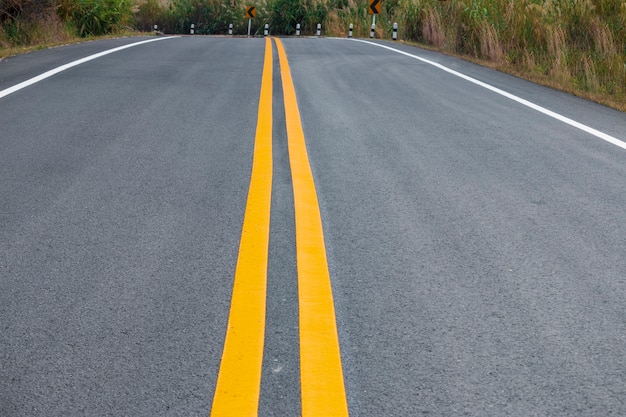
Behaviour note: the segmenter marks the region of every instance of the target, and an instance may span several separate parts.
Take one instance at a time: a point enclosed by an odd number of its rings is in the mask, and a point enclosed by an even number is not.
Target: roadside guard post
[[[393,23],[393,29],[392,40],[397,40],[398,36],[398,25],[397,23]]]
[[[296,36],[300,36],[301,32],[301,25],[299,22],[296,26]]]

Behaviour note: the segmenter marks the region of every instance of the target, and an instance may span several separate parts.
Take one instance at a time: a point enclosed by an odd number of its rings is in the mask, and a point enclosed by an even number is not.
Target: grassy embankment
[[[78,42],[87,38],[105,36],[118,36],[123,33],[134,31],[134,0],[0,0],[0,58],[43,48],[69,43]]]
[[[618,108],[626,112],[626,1],[618,0],[382,0],[381,14],[377,18],[376,38],[391,38],[393,21],[399,23],[399,39],[459,56]],[[234,24],[236,34],[244,34],[248,27],[242,11],[246,4],[256,4],[258,11],[252,30],[257,33],[265,22],[271,24],[271,34],[293,34],[296,22],[302,23],[304,34],[313,34],[317,22],[322,23],[325,35],[346,36],[349,23],[354,23],[354,37],[368,37],[371,19],[367,12],[367,0],[149,0],[0,0],[0,57],[31,48],[67,43],[81,38],[132,30],[149,31],[154,23],[167,33],[189,33],[190,24],[195,22],[197,34],[226,33],[229,22]]]
[[[410,42],[414,42],[448,53],[461,56],[486,65],[606,104],[626,111],[626,2],[610,0],[417,0],[383,0],[382,10],[377,22],[377,36],[390,38],[392,22],[398,22],[400,38]],[[369,37],[365,6],[346,0],[348,4],[329,13],[328,20],[336,30],[360,19],[356,36]]]

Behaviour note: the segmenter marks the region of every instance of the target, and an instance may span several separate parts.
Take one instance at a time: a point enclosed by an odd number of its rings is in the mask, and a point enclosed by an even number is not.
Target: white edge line
[[[546,115],[583,131],[621,148],[626,150],[626,142],[571,119],[526,100],[493,86],[461,73],[435,62],[426,59],[388,46],[364,40],[356,39],[349,40],[365,43],[392,51],[420,61],[430,65],[477,85],[510,99]]]
[[[178,38],[176,37],[162,37],[160,38],[150,39],[125,45],[88,56],[53,69],[25,81],[8,88],[0,91],[0,99],[24,88],[34,84],[61,72],[73,67],[98,58],[121,50],[148,43],[169,39]]]

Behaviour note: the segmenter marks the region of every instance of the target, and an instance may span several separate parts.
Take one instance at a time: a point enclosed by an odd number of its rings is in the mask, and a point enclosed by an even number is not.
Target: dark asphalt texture
[[[626,151],[427,64],[374,46],[343,39],[284,39],[293,77],[321,209],[351,416],[626,416]],[[0,100],[0,416],[209,416],[223,345],[251,167],[265,40],[184,36],[134,47],[82,64]],[[278,61],[274,58],[274,168],[265,350],[259,416],[300,416],[297,289],[293,204]],[[625,141],[626,114],[487,69],[418,48],[386,43],[437,62]],[[56,48],[0,61],[0,90],[81,57],[142,39],[124,38]]]
[[[201,39],[168,40],[133,48],[81,65],[2,100],[2,153],[0,165],[2,218],[0,315],[1,335],[0,414],[10,416],[113,415],[117,416],[206,415],[209,410],[224,336],[250,173],[263,54],[264,41],[209,42]]]

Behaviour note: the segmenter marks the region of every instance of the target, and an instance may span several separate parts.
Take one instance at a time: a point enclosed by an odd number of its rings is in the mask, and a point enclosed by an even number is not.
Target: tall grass
[[[55,42],[59,42],[67,39],[71,36],[66,29],[64,22],[60,19],[52,5],[42,1],[32,0],[0,0],[0,48],[8,48],[15,46],[37,44]]]
[[[503,69],[594,98],[601,95],[626,110],[626,2],[610,0],[400,0],[390,9],[383,8],[378,20],[384,27],[376,34],[388,38],[392,35],[388,22],[399,22],[401,39],[429,45],[437,49],[479,60]],[[350,12],[349,16],[357,28],[367,28],[371,21],[367,15]],[[342,20],[342,15],[330,13],[329,16]]]
[[[133,0],[0,0],[0,46],[7,47],[51,43],[78,36],[82,37],[94,35],[102,35],[129,28],[134,25],[133,6]]]

